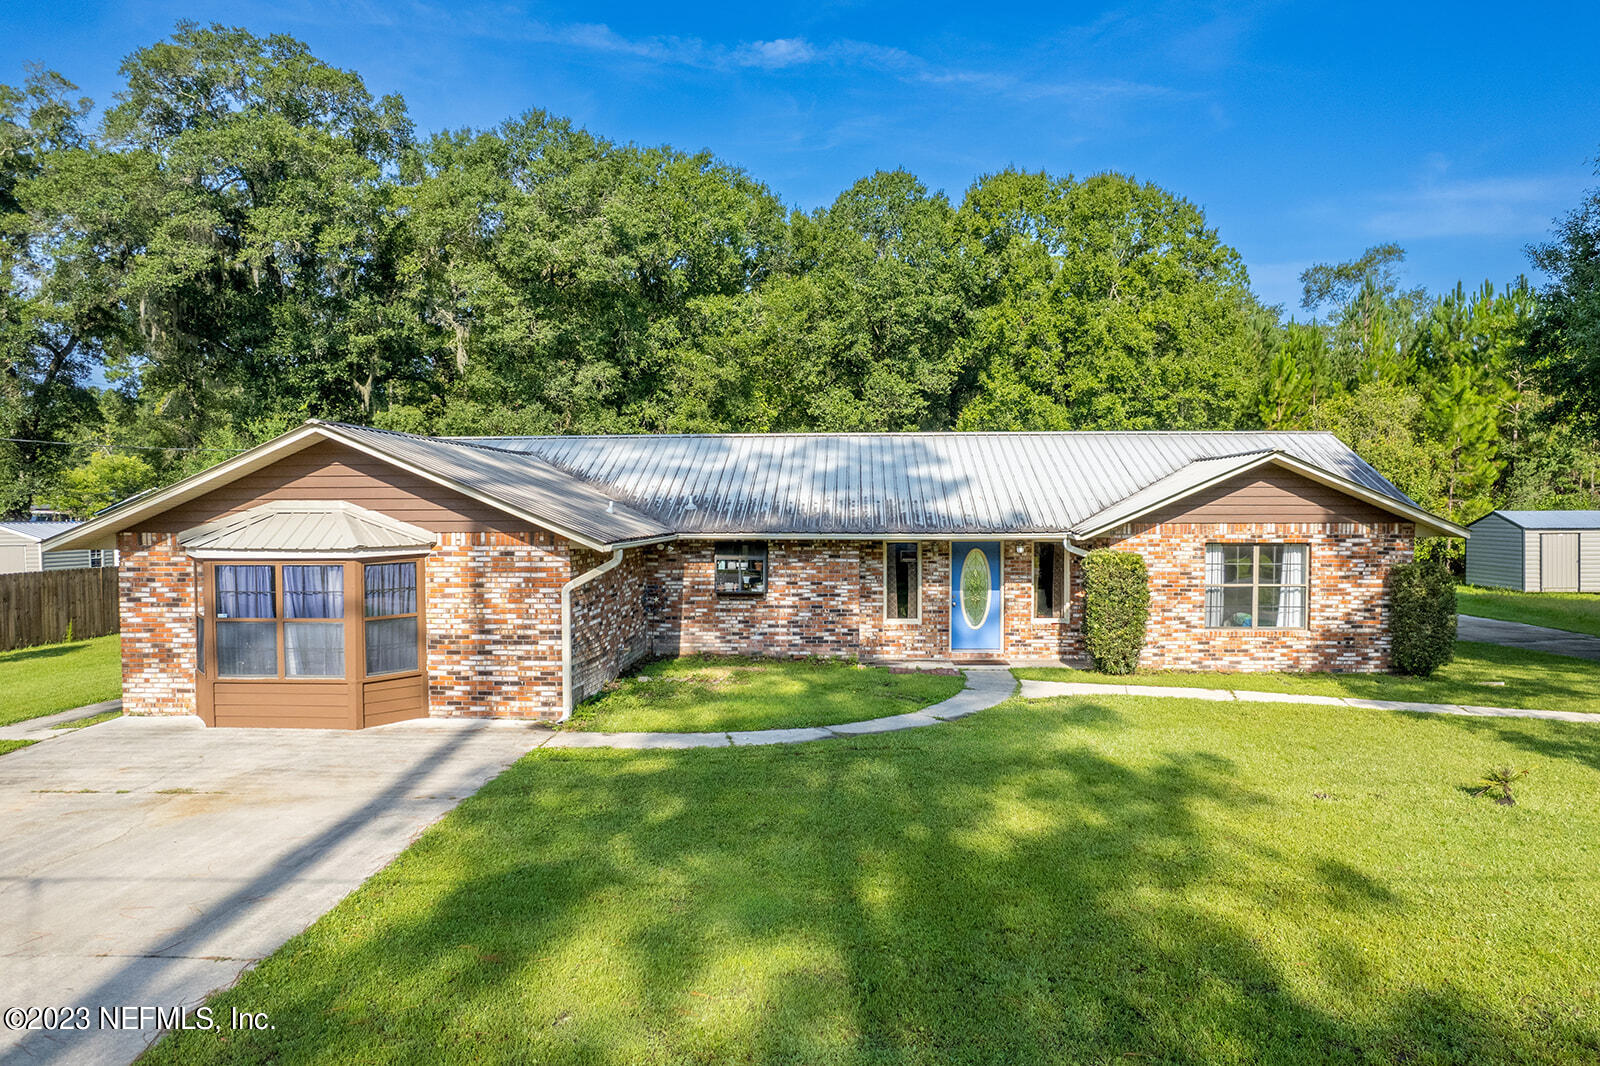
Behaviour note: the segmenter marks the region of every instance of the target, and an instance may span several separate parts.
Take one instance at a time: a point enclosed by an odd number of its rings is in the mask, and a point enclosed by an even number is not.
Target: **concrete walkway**
[[[731,732],[627,732],[551,731],[537,747],[550,748],[676,749],[748,746],[806,742],[840,737],[876,734],[939,724],[961,718],[994,706],[1013,695],[1017,685],[1007,666],[968,666],[963,671],[967,683],[961,692],[943,702],[912,712],[863,721],[827,726]],[[420,719],[380,728],[393,731],[428,727],[430,720]]]
[[[1458,639],[1600,661],[1600,637],[1521,623],[1458,614]]]
[[[37,741],[55,738],[72,731],[55,728],[62,725],[110,711],[120,711],[122,702],[119,698],[22,721],[0,728],[0,740],[17,740],[21,739]]]
[[[1600,724],[1600,714],[1553,710],[1525,709],[1457,704],[1441,704],[1243,690],[1022,680],[1021,695],[1025,700],[1069,696],[1131,695],[1160,698],[1176,698],[1205,700],[1307,704],[1468,716],[1547,719],[1560,721]]]

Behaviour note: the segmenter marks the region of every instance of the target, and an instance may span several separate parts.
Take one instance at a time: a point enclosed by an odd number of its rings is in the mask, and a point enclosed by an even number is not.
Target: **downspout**
[[[1089,554],[1089,550],[1074,545],[1072,538],[1068,537],[1063,540],[1064,549],[1069,553],[1073,555],[1081,558]]]
[[[562,674],[562,701],[559,721],[568,721],[573,708],[572,679],[572,661],[571,597],[573,591],[614,569],[623,561],[624,549],[618,548],[607,561],[571,579],[561,587],[561,652]]]

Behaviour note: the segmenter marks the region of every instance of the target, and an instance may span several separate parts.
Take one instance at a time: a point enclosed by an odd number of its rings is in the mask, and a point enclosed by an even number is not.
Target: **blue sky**
[[[1114,169],[1157,182],[1201,205],[1226,241],[1239,248],[1264,299],[1296,308],[1299,271],[1312,262],[1350,259],[1375,242],[1396,241],[1409,251],[1408,280],[1433,289],[1511,279],[1528,269],[1523,249],[1596,182],[1592,161],[1600,151],[1600,69],[1591,44],[1600,37],[1600,5],[1224,4],[1039,5],[768,3],[691,10],[680,6],[325,0],[87,3],[70,0],[9,0],[0,16],[0,80],[18,81],[29,61],[59,69],[102,103],[115,91],[121,57],[166,35],[183,16],[296,35],[334,65],[358,70],[374,93],[400,92],[421,130],[488,125],[535,106],[566,116],[609,138],[713,151],[765,181],[789,204],[807,209],[827,204],[852,181],[879,168],[906,167],[957,201],[975,176],[1010,165],[1079,175]]]

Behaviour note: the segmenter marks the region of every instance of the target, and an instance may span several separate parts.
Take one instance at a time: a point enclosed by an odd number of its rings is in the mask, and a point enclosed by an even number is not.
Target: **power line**
[[[116,449],[122,450],[157,451],[212,452],[230,454],[239,454],[248,449],[232,449],[208,447],[174,446],[140,446],[91,442],[68,442],[22,438],[0,437],[0,441],[75,448]]]

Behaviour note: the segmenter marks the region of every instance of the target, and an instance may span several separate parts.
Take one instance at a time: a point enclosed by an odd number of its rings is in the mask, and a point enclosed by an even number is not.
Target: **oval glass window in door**
[[[969,551],[962,564],[962,608],[964,617],[969,627],[976,629],[982,626],[990,609],[991,592],[990,585],[990,566],[986,555],[981,549],[975,548]]]

